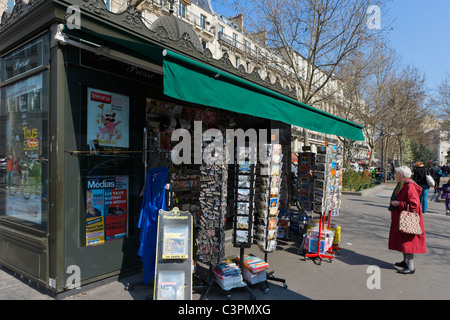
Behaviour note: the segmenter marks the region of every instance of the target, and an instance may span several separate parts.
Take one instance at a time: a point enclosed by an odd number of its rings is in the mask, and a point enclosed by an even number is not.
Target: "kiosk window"
[[[48,202],[48,108],[48,70],[1,88],[0,121],[0,160],[6,164],[0,173],[0,203],[0,217],[45,231],[47,230]]]

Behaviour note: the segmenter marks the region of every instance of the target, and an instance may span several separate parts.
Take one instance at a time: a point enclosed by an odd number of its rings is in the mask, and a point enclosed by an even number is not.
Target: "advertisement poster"
[[[128,227],[128,176],[116,176],[114,177],[88,177],[87,181],[86,198],[86,245],[96,245],[122,238],[127,237]]]
[[[11,168],[5,177],[5,214],[18,219],[42,225],[42,205],[46,205],[46,199],[45,188],[42,182],[47,177],[42,177],[42,165],[38,158],[42,150],[42,133],[44,117],[42,110],[42,99],[43,77],[41,73],[5,87],[4,92],[8,117],[5,117],[6,134],[3,141],[5,148],[5,155],[12,164]]]
[[[88,88],[87,111],[87,143],[94,146],[94,140],[100,147],[112,147],[129,148],[129,97],[105,91]]]

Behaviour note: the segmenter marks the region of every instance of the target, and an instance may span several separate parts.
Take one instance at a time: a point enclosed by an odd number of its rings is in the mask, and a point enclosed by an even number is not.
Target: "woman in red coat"
[[[413,258],[415,254],[426,254],[426,241],[422,210],[419,197],[422,192],[422,188],[410,178],[412,174],[411,170],[407,166],[396,168],[395,177],[398,183],[392,195],[389,209],[391,212],[391,222],[388,249],[403,252],[403,261],[394,264],[396,266],[404,268],[398,272],[402,274],[413,274],[415,271]],[[411,212],[417,212],[420,216],[420,224],[422,231],[422,235],[413,235],[405,234],[399,231],[399,224],[400,214],[403,210],[407,210]]]

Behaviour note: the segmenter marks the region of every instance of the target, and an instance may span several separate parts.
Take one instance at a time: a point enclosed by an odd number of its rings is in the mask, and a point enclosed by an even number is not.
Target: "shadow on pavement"
[[[360,254],[354,251],[343,248],[340,248],[340,254],[335,258],[340,261],[350,265],[375,265],[383,269],[397,270],[396,269],[391,262],[387,262],[370,256]]]

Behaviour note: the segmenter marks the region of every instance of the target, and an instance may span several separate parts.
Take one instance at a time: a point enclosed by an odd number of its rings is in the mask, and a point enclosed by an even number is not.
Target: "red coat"
[[[391,212],[391,224],[388,247],[391,250],[399,251],[403,253],[424,254],[427,252],[426,247],[426,241],[423,215],[419,197],[422,192],[422,188],[413,181],[410,180],[405,182],[405,184],[398,194],[396,200],[400,202],[400,205]],[[403,210],[407,210],[407,206],[409,203],[409,211],[414,212],[418,212],[420,216],[420,223],[423,233],[422,235],[412,235],[404,234],[398,231],[400,214]]]

